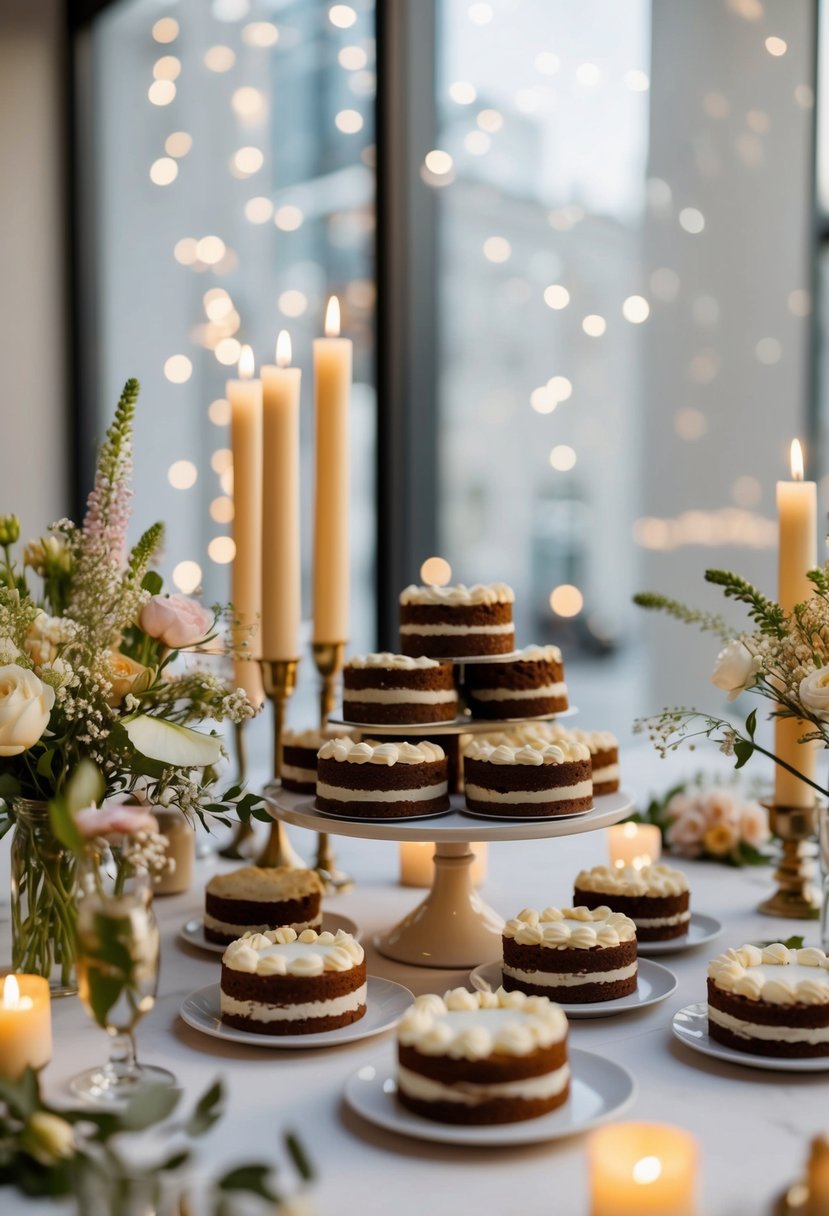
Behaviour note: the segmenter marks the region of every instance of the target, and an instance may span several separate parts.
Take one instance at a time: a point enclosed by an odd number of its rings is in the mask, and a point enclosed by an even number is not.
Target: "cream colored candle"
[[[23,974],[17,975],[10,974],[5,976],[0,989],[0,1077],[15,1080],[29,1067],[40,1069],[49,1062],[52,1052],[51,1008],[48,982],[44,977]]]
[[[434,843],[407,841],[400,844],[400,882],[403,886],[431,888],[434,877]],[[470,880],[474,886],[479,886],[485,881],[487,872],[487,843],[472,843],[469,847],[474,856],[470,872]]]
[[[301,370],[291,367],[291,343],[288,331],[281,331],[277,339],[276,364],[262,367],[264,459],[262,542],[262,647],[265,660],[297,659],[300,652],[299,634],[301,611],[301,577],[299,493]]]
[[[803,480],[804,472],[803,456],[799,441],[794,440],[791,449],[792,480],[777,482],[777,504],[779,524],[778,569],[778,601],[789,612],[796,604],[809,598],[813,587],[805,575],[817,565],[817,483]],[[817,769],[817,750],[814,744],[800,744],[797,739],[809,730],[809,725],[794,719],[777,719],[775,723],[775,754],[814,781]],[[810,806],[816,801],[816,791],[778,765],[775,769],[775,804],[780,807],[797,807]]]
[[[233,463],[234,537],[235,551],[232,567],[232,601],[236,623],[233,632],[235,648],[251,657],[234,659],[234,678],[237,686],[243,688],[251,701],[260,706],[263,700],[261,672],[257,660],[260,656],[261,570],[262,450],[262,382],[254,377],[254,360],[251,348],[244,345],[239,360],[239,379],[227,381],[226,395],[231,407],[231,439]]]
[[[619,868],[630,866],[639,869],[657,862],[661,855],[661,831],[657,825],[628,822],[612,826],[607,829],[609,851],[611,864]]]
[[[600,1128],[590,1134],[587,1147],[590,1179],[591,1216],[694,1216],[698,1161],[698,1146],[693,1136],[678,1127],[648,1123],[617,1123]]]
[[[326,643],[347,641],[348,635],[349,565],[349,423],[353,342],[340,336],[340,312],[337,297],[332,296],[326,314],[325,337],[314,341],[313,352],[315,383],[315,500],[313,578],[313,641]]]

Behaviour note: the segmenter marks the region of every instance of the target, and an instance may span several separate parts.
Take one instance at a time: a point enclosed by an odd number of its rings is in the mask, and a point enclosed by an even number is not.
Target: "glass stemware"
[[[134,1034],[138,1021],[154,1007],[159,971],[160,935],[152,904],[152,882],[139,854],[127,847],[117,852],[109,848],[90,852],[79,864],[76,889],[77,909],[76,935],[79,996],[91,1017],[111,1036],[110,1056],[106,1063],[77,1075],[70,1083],[71,1090],[80,1097],[98,1103],[123,1102],[148,1085],[176,1082],[168,1070],[137,1063]]]

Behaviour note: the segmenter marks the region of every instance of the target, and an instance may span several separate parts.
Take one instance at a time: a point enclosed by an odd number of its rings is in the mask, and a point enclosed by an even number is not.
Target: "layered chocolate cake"
[[[321,900],[324,890],[322,882],[315,871],[285,867],[261,868],[252,866],[213,876],[207,884],[205,896],[204,933],[206,940],[218,944],[228,944],[250,932],[262,933],[285,925],[298,932],[310,928],[318,928],[322,921]]]
[[[793,1058],[829,1056],[829,957],[819,948],[790,949],[779,942],[763,949],[750,945],[727,951],[711,961],[708,968],[708,1028],[710,1037],[730,1048],[763,1056]]]
[[[641,868],[597,866],[588,871],[581,871],[575,881],[574,905],[590,908],[608,905],[615,911],[623,913],[634,921],[639,942],[671,940],[687,935],[691,916],[689,904],[690,896],[688,881],[682,872],[663,865],[652,865]]]
[[[568,708],[568,697],[561,652],[557,646],[539,646],[531,645],[518,652],[515,658],[505,662],[465,665],[463,679],[464,696],[473,717],[491,719],[517,719],[561,712]]]
[[[472,992],[459,988],[447,992],[443,998],[433,994],[418,997],[398,1026],[397,1098],[402,1105],[421,1116],[448,1124],[500,1124],[534,1118],[560,1107],[569,1095],[570,1075],[567,1053],[567,1020],[562,1010],[545,997],[529,997],[519,992]]]
[[[435,661],[424,656],[415,657],[388,653],[379,653],[351,658],[344,668],[343,715],[347,720],[360,723],[401,725],[437,723],[455,720],[459,711],[451,663]]]
[[[467,809],[477,814],[503,819],[514,818],[544,818],[587,811],[593,806],[590,755],[588,749],[580,743],[543,743],[514,746],[478,739],[466,747],[464,755],[464,782]]]
[[[282,756],[281,779],[282,788],[292,792],[313,794],[316,787],[317,754],[323,742],[323,738],[319,730],[292,731],[285,729],[282,738]]]
[[[604,906],[592,910],[582,907],[560,909],[550,907],[540,912],[528,908],[506,924],[503,933],[503,987],[508,991],[519,991],[532,995],[543,995],[565,1003],[592,1003],[616,999],[637,991],[637,945],[635,924],[627,917]]]
[[[259,1034],[276,1035],[308,1034],[336,1029],[359,1020],[366,1012],[366,969],[363,949],[350,934],[340,931],[336,934],[306,930],[298,935],[291,928],[281,928],[262,934],[248,935],[232,943],[223,954],[220,988],[221,1021],[227,1025]]]
[[[438,814],[449,810],[447,757],[439,745],[425,741],[419,743],[363,741],[357,744],[349,738],[328,740],[319,751],[316,802],[317,809],[330,814],[359,819],[397,819]]]
[[[510,653],[514,648],[515,635],[512,614],[515,592],[505,584],[496,583],[488,585],[440,587],[410,585],[400,595],[400,629],[401,651],[407,655],[423,655],[437,659]]]
[[[591,756],[593,788],[594,796],[600,796],[616,792],[620,787],[620,775],[618,741],[612,732],[600,730],[588,731],[578,729],[568,730],[552,722],[547,728],[552,739],[566,739],[581,742],[589,748]]]

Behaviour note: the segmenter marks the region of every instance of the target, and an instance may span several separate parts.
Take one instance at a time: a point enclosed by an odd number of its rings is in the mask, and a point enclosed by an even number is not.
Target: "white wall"
[[[22,517],[24,537],[41,533],[50,522],[68,513],[67,381],[65,363],[64,298],[63,137],[61,50],[64,20],[60,0],[4,0],[0,7],[0,269],[0,364],[3,380],[0,396],[0,513],[15,511]]]

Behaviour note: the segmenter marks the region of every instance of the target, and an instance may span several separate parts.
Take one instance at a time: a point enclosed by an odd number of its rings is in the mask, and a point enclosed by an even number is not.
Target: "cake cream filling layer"
[[[247,925],[232,924],[224,922],[205,912],[203,920],[205,927],[226,935],[233,935],[238,938],[252,932],[259,932],[263,933],[275,927],[271,924]],[[308,928],[318,930],[322,922],[321,912],[315,919],[307,922],[289,922],[298,934]]]
[[[345,802],[384,802],[389,803],[407,801],[424,801],[445,796],[448,790],[448,782],[442,782],[431,785],[393,790],[365,790],[327,784],[319,781],[316,788],[318,797]]]
[[[768,1025],[742,1020],[713,1007],[709,1003],[708,1012],[709,1020],[743,1038],[792,1043],[803,1043],[813,1045],[829,1042],[829,1027],[813,1028],[798,1028]]]
[[[503,964],[502,968],[503,974],[512,978],[541,987],[573,987],[586,984],[606,984],[613,983],[632,977],[637,972],[637,963],[635,962],[625,967],[605,972],[567,973],[553,973],[538,971],[530,971],[516,968]]]
[[[514,790],[510,791],[497,791],[467,782],[465,788],[468,797],[481,802],[510,804],[555,802],[590,796],[592,792],[592,781],[588,780],[569,786],[553,788],[547,790],[525,791]]]
[[[612,764],[607,766],[598,768],[593,767],[592,776],[594,784],[600,784],[612,781],[617,781],[620,777],[620,766],[617,764]]]
[[[476,700],[484,702],[513,701],[533,699],[541,697],[562,697],[567,695],[567,685],[564,681],[541,685],[528,689],[519,689],[499,688],[471,690],[471,694]]]
[[[472,1106],[488,1101],[500,1099],[541,1099],[554,1097],[564,1091],[570,1078],[570,1069],[567,1063],[560,1068],[547,1074],[514,1081],[490,1084],[479,1084],[464,1082],[448,1086],[398,1064],[397,1079],[399,1089],[412,1098],[430,1102],[439,1102],[443,1101]]]
[[[345,689],[344,694],[344,700],[362,703],[392,704],[397,703],[438,704],[456,701],[457,694],[454,689],[442,690],[416,690],[404,688],[386,689],[365,689]]]
[[[667,917],[647,918],[637,917],[633,918],[638,927],[649,928],[653,928],[669,926],[685,923],[690,921],[691,915],[690,910]]]
[[[364,984],[352,992],[333,999],[294,1004],[285,1006],[277,1006],[250,1000],[238,1000],[221,991],[221,1012],[247,1018],[251,1020],[266,1023],[285,1021],[295,1021],[341,1015],[347,1012],[355,1011],[366,1004],[367,985]]]
[[[400,629],[401,635],[421,635],[428,636],[453,635],[457,636],[478,634],[497,635],[512,634],[514,630],[514,623],[510,623],[487,625],[429,624],[401,624]]]
[[[299,783],[314,783],[316,780],[316,770],[304,768],[283,763],[281,773],[282,778],[290,780]]]

